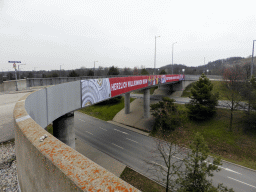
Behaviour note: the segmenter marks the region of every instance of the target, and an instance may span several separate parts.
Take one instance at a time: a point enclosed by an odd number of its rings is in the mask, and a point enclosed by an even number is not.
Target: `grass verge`
[[[124,99],[123,96],[119,103],[104,105],[94,105],[84,108],[80,110],[79,111],[88,115],[101,119],[105,121],[109,121],[112,120],[117,113],[124,108]],[[131,102],[136,99],[133,98],[130,98],[130,102]]]
[[[228,100],[226,96],[226,94],[229,90],[224,86],[223,82],[219,81],[211,81],[212,85],[213,83],[213,88],[212,93],[214,93],[214,94],[218,92],[219,92],[219,100]],[[184,91],[183,92],[181,97],[189,97],[191,93],[191,89],[195,83],[194,81],[193,83],[192,83],[186,87]]]
[[[120,177],[123,180],[132,185],[138,189],[144,192],[164,192],[166,191],[165,188],[151,180],[144,176],[131,169],[127,167],[126,167],[122,173]]]
[[[233,131],[231,133],[229,130],[229,121],[230,111],[227,109],[217,109],[217,113],[215,117],[204,122],[200,122],[190,121],[186,118],[184,126],[176,129],[173,133],[173,137],[168,138],[171,141],[175,140],[180,145],[185,146],[188,148],[196,132],[200,132],[203,136],[208,145],[210,151],[210,155],[215,156],[220,156],[222,159],[256,170],[256,134],[244,134],[242,128],[243,124],[242,123],[244,112],[242,111],[234,111]],[[161,134],[157,132],[157,133],[150,135],[162,139]],[[182,110],[187,110],[184,105],[176,105]]]

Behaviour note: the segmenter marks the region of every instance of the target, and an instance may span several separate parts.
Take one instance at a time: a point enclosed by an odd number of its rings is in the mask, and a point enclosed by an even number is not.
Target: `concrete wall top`
[[[81,81],[75,81],[48,87],[27,95],[19,100],[14,107],[14,114],[16,151],[18,174],[18,180],[22,191],[59,191],[63,192],[68,191],[99,191],[104,192],[109,191],[130,192],[138,190],[79,153],[70,147],[66,145],[51,135],[43,129],[54,120],[67,113],[78,109],[82,107],[82,95],[85,100],[89,98],[91,92],[88,92],[88,95],[81,91],[87,92],[91,87],[82,87]],[[112,97],[131,90],[123,85],[123,90],[115,80],[111,79],[113,87],[108,84],[106,85],[113,89],[111,92]],[[100,88],[104,85],[102,79],[90,81],[99,85],[99,93],[104,94],[98,100],[109,98],[109,94],[105,95],[105,89]],[[152,82],[157,82],[155,77],[148,82],[146,77],[145,84],[131,84],[134,90],[144,86],[149,88]],[[165,78],[167,79],[163,83],[170,81],[176,81],[175,78],[180,78],[179,74]],[[47,135],[46,139],[43,135]]]
[[[27,95],[19,100],[16,104],[14,108],[15,135],[18,177],[20,187],[22,191],[102,191],[100,192],[111,191],[130,192],[139,190],[122,180],[63,143],[43,129],[51,119],[55,118],[73,110],[81,107],[81,99],[80,94],[75,93],[80,87],[80,82],[71,82],[55,86],[49,87]],[[40,138],[45,135],[48,135],[41,143]],[[54,114],[56,108],[59,109],[60,113]],[[50,120],[49,121],[49,116],[53,116]]]

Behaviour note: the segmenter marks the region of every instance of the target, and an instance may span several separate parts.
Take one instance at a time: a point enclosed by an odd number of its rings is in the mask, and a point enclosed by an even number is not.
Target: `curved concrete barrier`
[[[121,192],[130,192],[138,190],[125,182],[63,143],[44,130],[45,127],[56,119],[67,113],[74,111],[90,104],[93,104],[137,89],[146,88],[148,94],[144,95],[146,99],[145,104],[149,101],[149,87],[163,84],[177,82],[183,79],[183,75],[165,75],[161,76],[140,76],[124,78],[100,79],[77,81],[70,82],[48,87],[27,95],[19,100],[14,107],[15,135],[16,151],[19,184],[22,192],[31,191],[41,192],[50,191],[57,191],[66,192],[74,191]],[[149,102],[144,110],[149,111]]]
[[[77,81],[49,87],[27,95],[20,99],[16,104],[14,110],[16,154],[17,159],[18,177],[20,188],[22,192],[31,191],[39,191],[37,192],[53,191],[68,192],[73,191],[93,191],[110,192],[119,191],[125,192],[140,191],[122,180],[60,141],[47,132],[44,128],[55,119],[71,111],[81,108],[81,81]]]

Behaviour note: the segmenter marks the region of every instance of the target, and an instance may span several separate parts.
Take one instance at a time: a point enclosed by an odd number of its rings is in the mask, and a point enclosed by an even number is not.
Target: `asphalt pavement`
[[[112,158],[148,177],[161,183],[164,177],[158,170],[160,168],[167,169],[167,168],[162,158],[156,158],[155,155],[159,156],[156,151],[156,142],[154,138],[130,130],[123,127],[112,124],[86,115],[75,111],[75,129],[77,138],[96,149],[108,155]],[[222,183],[226,186],[240,192],[249,192],[256,191],[256,172],[252,170],[226,162],[225,161],[221,167],[222,171],[214,173],[213,182],[216,187],[218,183]],[[179,160],[179,155],[176,155],[172,162]],[[154,166],[152,170],[152,165],[157,165]]]
[[[21,91],[23,92],[18,92],[0,93],[0,143],[3,142],[13,139],[14,139],[15,135],[14,134],[14,129],[13,114],[13,110],[16,103],[20,98],[28,93],[28,91]]]

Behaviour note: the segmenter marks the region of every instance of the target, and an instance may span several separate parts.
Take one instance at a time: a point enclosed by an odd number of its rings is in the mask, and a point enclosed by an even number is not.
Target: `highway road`
[[[218,103],[217,108],[226,108],[230,109],[231,103],[230,101],[224,100],[219,100]],[[175,103],[181,104],[185,104],[190,102],[191,99],[187,97],[174,97]],[[240,110],[247,110],[247,106],[245,102],[239,102],[240,106],[239,106],[235,109]],[[150,95],[150,99],[153,100],[161,100],[162,98],[162,96],[160,95]],[[131,94],[131,97],[136,98],[143,98],[143,94]]]
[[[163,177],[158,170],[157,172],[149,169],[153,166],[147,162],[150,162],[162,166],[162,168],[166,169],[164,162],[161,158],[155,158],[152,151],[156,149],[156,142],[154,138],[143,135],[109,123],[86,115],[79,112],[75,112],[75,127],[76,137],[80,139],[80,140],[105,153],[142,174],[152,179],[162,182]],[[216,187],[218,183],[222,183],[229,188],[233,188],[237,192],[256,192],[256,171],[251,170],[229,163],[224,163],[221,167],[221,172],[214,172],[213,182]],[[180,156],[176,154],[176,158],[173,158],[173,161],[178,160]]]

